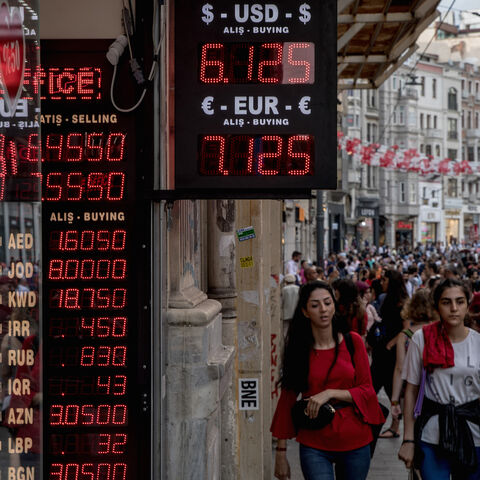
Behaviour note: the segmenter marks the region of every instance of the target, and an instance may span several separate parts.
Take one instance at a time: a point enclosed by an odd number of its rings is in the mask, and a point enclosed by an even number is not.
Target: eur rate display
[[[239,3],[218,1],[197,2],[193,8],[187,0],[175,1],[174,23],[175,87],[175,188],[179,191],[203,192],[254,191],[261,197],[264,192],[336,187],[336,2],[332,0],[319,2],[279,1],[271,3],[243,2]]]
[[[139,304],[138,270],[140,242],[138,222],[137,179],[134,116],[116,113],[111,106],[109,96],[112,68],[104,58],[109,44],[83,43],[80,53],[69,42],[47,41],[42,44],[42,74],[37,82],[46,82],[42,104],[42,136],[30,134],[24,155],[41,155],[42,169],[44,317],[44,478],[48,480],[133,480],[149,477],[149,442],[150,418],[147,406],[149,378],[146,368],[149,358],[148,321],[143,322]]]

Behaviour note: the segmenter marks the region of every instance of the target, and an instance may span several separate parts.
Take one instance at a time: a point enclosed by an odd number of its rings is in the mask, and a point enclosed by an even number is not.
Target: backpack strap
[[[344,337],[347,349],[350,355],[352,364],[355,367],[354,357],[355,349],[353,342],[352,336],[351,336],[350,332],[346,332],[345,334],[344,332]]]

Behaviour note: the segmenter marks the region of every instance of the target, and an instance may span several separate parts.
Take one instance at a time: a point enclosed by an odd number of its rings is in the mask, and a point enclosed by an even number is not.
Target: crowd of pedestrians
[[[285,266],[282,293],[285,345],[280,383],[282,391],[270,428],[276,441],[275,477],[281,480],[291,478],[286,455],[286,439],[295,437],[300,447],[300,464],[306,480],[366,480],[376,442],[399,437],[403,420],[403,442],[398,453],[399,461],[404,461],[411,478],[430,480],[480,480],[480,247],[461,248],[420,247],[408,252],[391,250],[386,247],[332,254],[320,266],[302,259],[302,252],[295,251]],[[388,408],[379,404],[376,395],[383,388],[390,401]],[[387,414],[391,412],[391,423],[384,426]],[[305,418],[298,418],[299,402]]]

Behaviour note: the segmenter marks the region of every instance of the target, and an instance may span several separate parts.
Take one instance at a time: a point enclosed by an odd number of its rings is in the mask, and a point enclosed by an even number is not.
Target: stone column
[[[235,216],[236,208],[234,200],[208,200],[208,297],[216,300],[222,304],[222,340],[224,345],[232,346],[237,352],[238,343],[236,301],[237,297],[235,271],[236,262],[235,241]],[[239,478],[239,434],[237,416],[237,394],[238,372],[237,358],[235,356],[234,367],[230,371],[228,383],[221,405],[221,478],[232,480]]]
[[[170,208],[167,222],[168,278],[168,289],[166,373],[167,437],[167,478],[187,480],[221,480],[221,404],[230,381],[229,377],[232,367],[234,348],[222,345],[222,332],[221,303],[208,299],[202,289],[206,288],[206,262],[205,233],[206,215],[201,201],[178,201]]]

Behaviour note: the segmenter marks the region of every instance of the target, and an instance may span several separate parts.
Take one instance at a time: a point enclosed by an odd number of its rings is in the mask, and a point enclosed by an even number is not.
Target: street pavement
[[[403,462],[399,461],[397,456],[403,436],[400,429],[400,437],[393,439],[378,439],[377,445],[368,476],[367,480],[406,480],[408,477],[408,472],[405,467]],[[299,461],[298,444],[294,439],[287,442],[287,456],[291,469],[291,480],[302,480],[303,476],[301,470]],[[380,402],[389,407],[389,402],[382,388],[378,396]],[[391,418],[389,416],[384,428],[389,427]]]

